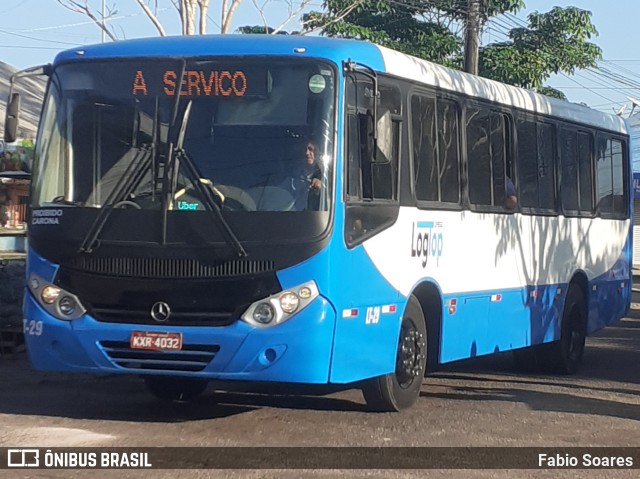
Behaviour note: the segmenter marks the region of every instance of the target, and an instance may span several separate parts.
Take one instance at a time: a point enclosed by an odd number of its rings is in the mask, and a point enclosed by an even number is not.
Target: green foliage
[[[563,92],[552,87],[547,86],[543,86],[537,90],[537,92],[544,95],[562,100],[567,101],[567,97],[566,96]],[[585,106],[587,106],[586,103]]]
[[[242,26],[237,29],[237,33],[246,34],[274,34],[275,30],[274,28],[257,25],[253,26],[248,25]],[[289,32],[282,30],[278,30],[277,34],[287,35]],[[291,34],[295,34],[298,32],[291,32]]]
[[[356,3],[352,0],[325,0],[324,6],[327,12],[312,12],[302,17],[306,32],[320,30],[322,34],[333,37],[352,38],[366,40],[415,56],[454,67],[459,65],[462,46],[461,26],[467,16],[468,0],[361,0]],[[506,12],[514,12],[524,6],[523,0],[485,0],[486,8],[482,15],[491,16]]]
[[[535,12],[528,16],[529,27],[512,29],[509,34],[511,41],[488,45],[480,50],[480,75],[523,87],[540,89],[543,83],[551,74],[562,72],[573,74],[575,70],[595,66],[597,61],[602,55],[601,49],[587,40],[598,33],[591,21],[591,13],[574,7],[565,8],[555,7],[550,12],[542,14]]]
[[[303,17],[305,31],[318,31],[327,36],[367,40],[412,55],[452,67],[460,67],[463,47],[463,27],[468,11],[468,0],[359,0],[356,4],[351,0],[325,0],[323,12],[311,12]],[[534,12],[528,16],[528,27],[512,29],[509,33],[509,41],[487,45],[480,50],[480,75],[517,86],[536,89],[548,95],[563,98],[562,92],[548,88],[543,90],[543,83],[551,74],[562,72],[570,74],[579,69],[593,66],[601,56],[601,49],[587,40],[598,33],[591,21],[591,13],[574,7],[564,8],[556,7],[547,13]],[[504,13],[514,13],[525,6],[523,0],[485,0],[481,15],[484,22]]]

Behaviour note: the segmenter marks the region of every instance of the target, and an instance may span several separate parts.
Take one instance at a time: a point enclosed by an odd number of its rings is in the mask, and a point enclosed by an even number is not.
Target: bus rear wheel
[[[395,372],[367,380],[362,387],[362,393],[369,409],[382,412],[400,411],[413,405],[419,396],[423,378],[425,374],[427,358],[427,333],[424,315],[419,302],[415,297],[411,296],[403,316],[397,350]]]
[[[203,379],[165,376],[148,376],[143,379],[147,388],[156,397],[164,401],[190,401],[201,395],[207,387],[208,381]]]
[[[546,369],[559,374],[574,374],[578,370],[584,354],[586,335],[587,312],[583,293],[579,286],[573,285],[569,288],[565,302],[561,326],[561,336],[559,340],[549,344],[546,351],[541,351],[540,358]]]

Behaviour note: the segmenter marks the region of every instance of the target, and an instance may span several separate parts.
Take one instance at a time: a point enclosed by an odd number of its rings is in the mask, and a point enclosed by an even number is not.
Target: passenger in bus
[[[506,209],[511,210],[515,210],[517,203],[517,196],[514,184],[513,183],[509,176],[505,176],[505,198],[504,205]]]

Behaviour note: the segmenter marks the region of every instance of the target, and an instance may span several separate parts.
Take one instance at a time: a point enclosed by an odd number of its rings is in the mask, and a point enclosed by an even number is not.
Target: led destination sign
[[[259,68],[251,68],[249,71],[245,69],[203,69],[197,70],[193,69],[185,70],[181,79],[179,70],[166,70],[158,75],[157,71],[136,70],[132,80],[132,94],[136,96],[144,96],[156,94],[171,97],[176,95],[194,97],[243,97],[248,94],[253,96],[266,94],[266,70]]]

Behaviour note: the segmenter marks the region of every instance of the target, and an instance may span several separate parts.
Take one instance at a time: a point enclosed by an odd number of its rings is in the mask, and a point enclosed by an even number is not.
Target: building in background
[[[636,113],[627,119],[631,132],[631,161],[633,172],[633,192],[634,198],[633,209],[634,207],[633,216],[634,231],[633,238],[633,265],[640,268],[640,113]]]
[[[20,116],[20,124],[18,133],[21,139],[15,143],[7,144],[0,139],[0,227],[4,230],[24,230],[26,218],[34,141],[46,83],[44,79],[39,77],[20,79],[16,86],[16,91],[21,92],[22,100]],[[0,138],[4,137],[4,130],[5,110],[10,88],[10,78],[16,69],[0,61]]]
[[[34,152],[34,142],[29,139],[21,139],[15,143],[7,145],[3,143],[0,147],[0,227],[11,229],[25,229],[25,224],[27,217],[27,208],[31,174],[31,168]]]

